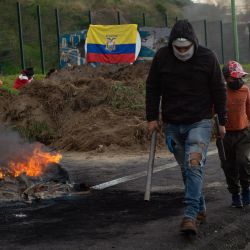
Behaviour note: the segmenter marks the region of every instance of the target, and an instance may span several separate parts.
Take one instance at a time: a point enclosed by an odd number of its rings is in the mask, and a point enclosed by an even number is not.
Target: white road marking
[[[179,184],[181,185],[176,185],[172,184],[174,185],[158,186],[156,185],[152,186],[151,191],[154,192],[163,192],[177,190],[184,190],[184,185],[182,184],[183,185]],[[225,181],[221,182],[215,182],[209,183],[203,186],[206,188],[224,187],[226,187],[226,185]]]
[[[147,171],[143,171],[138,173],[129,175],[116,179],[103,183],[90,187],[92,189],[100,190],[113,186],[126,182],[137,179],[143,177],[147,175]],[[178,166],[177,162],[172,162],[174,163],[170,163],[159,166],[154,168],[153,173],[155,173]],[[210,156],[218,153],[217,149],[210,151],[207,154],[207,156]]]

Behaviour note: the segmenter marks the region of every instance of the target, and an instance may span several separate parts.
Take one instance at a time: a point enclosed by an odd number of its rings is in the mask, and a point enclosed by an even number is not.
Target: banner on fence
[[[157,27],[139,27],[139,36],[137,32],[136,43],[136,48],[135,57],[136,61],[140,60],[152,60],[157,50],[163,46],[167,44],[169,36],[171,29],[166,27],[159,28]],[[87,30],[78,31],[73,33],[61,35],[60,43],[61,57],[60,55],[61,68],[73,65],[82,65],[86,63],[87,42],[86,41]],[[113,47],[112,43],[106,46]]]
[[[87,30],[83,30],[81,31],[80,31],[68,34],[65,34],[60,37],[60,67],[63,68],[73,65],[83,65],[85,62],[85,48],[84,50]]]
[[[86,56],[86,60],[88,63],[92,62],[107,63],[113,64],[120,63],[133,63],[136,59],[137,55],[139,54],[140,48],[141,43],[139,34],[137,30],[137,24],[125,24],[123,25],[90,25],[89,29],[87,33],[85,49]]]

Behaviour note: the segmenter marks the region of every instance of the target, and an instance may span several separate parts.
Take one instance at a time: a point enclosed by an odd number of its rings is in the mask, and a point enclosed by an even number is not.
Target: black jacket
[[[161,107],[162,111],[162,118],[164,122],[174,123],[178,124],[183,123],[185,124],[199,121],[203,119],[210,119],[212,116],[212,108],[219,117],[220,124],[224,125],[226,121],[226,88],[217,58],[212,51],[198,44],[198,40],[189,22],[185,20],[180,20],[175,25],[171,32],[168,46],[160,49],[156,54],[153,60],[146,84],[146,117],[148,121],[159,120],[159,109],[160,97],[162,97]],[[184,62],[176,58],[172,49],[172,43],[174,39],[179,37],[186,38],[195,44],[195,52],[192,58]]]

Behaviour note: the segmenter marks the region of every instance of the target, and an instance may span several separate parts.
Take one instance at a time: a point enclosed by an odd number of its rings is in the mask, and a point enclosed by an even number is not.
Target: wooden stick
[[[152,179],[153,169],[155,156],[156,146],[157,136],[157,132],[158,131],[154,130],[151,137],[150,150],[149,155],[148,166],[147,179],[145,192],[144,199],[145,201],[149,201],[150,199],[151,187]]]

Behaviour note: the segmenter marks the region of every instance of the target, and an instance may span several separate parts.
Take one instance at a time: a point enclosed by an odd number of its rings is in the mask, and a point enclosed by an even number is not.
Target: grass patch
[[[242,65],[245,71],[249,73],[250,75],[250,64],[246,64]]]
[[[246,65],[242,65],[245,72],[249,73],[249,76],[248,74],[245,78],[248,83],[249,88],[250,87],[250,83],[248,82],[250,82],[250,64],[244,64]]]
[[[7,87],[9,86],[4,85],[0,88],[2,89],[10,93],[10,94],[17,95],[18,95],[19,91],[18,93],[18,90],[11,88]]]
[[[53,138],[53,130],[44,122],[34,122],[26,126],[16,126],[12,128],[17,131],[18,131],[19,134],[24,138],[30,141],[31,142],[35,141],[39,141],[45,144],[49,144]]]
[[[144,100],[145,96],[145,93],[144,88],[142,89],[140,83],[139,85],[134,87],[126,85],[121,82],[117,82],[111,87],[111,91],[108,98],[108,104],[117,109],[123,109],[140,110],[145,108]]]
[[[14,83],[15,79],[19,76],[17,75],[7,75],[5,76],[6,75],[0,77],[0,78],[3,82],[3,84],[2,89],[8,91],[9,93],[17,95],[18,94],[18,90],[14,89],[13,88]],[[35,80],[39,80],[44,79],[45,76],[42,74],[36,74],[34,78]]]

